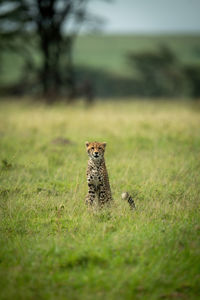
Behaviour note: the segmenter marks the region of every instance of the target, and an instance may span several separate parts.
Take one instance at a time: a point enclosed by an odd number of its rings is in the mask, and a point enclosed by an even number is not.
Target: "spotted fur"
[[[86,142],[86,147],[89,158],[88,162],[87,171],[88,195],[87,193],[86,200],[86,204],[89,205],[93,205],[96,198],[98,203],[101,207],[105,205],[103,204],[108,204],[111,202],[112,198],[108,175],[106,167],[104,158],[104,154],[106,146],[106,143],[92,142]]]

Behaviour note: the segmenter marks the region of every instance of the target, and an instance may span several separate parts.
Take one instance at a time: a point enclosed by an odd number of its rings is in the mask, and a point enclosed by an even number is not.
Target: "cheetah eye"
[[[101,146],[100,148],[99,146],[99,150],[102,150]]]
[[[92,150],[94,150],[94,147],[91,147]]]

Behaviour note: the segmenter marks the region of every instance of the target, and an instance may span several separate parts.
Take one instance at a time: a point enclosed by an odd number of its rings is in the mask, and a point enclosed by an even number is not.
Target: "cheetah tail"
[[[131,210],[137,209],[136,208],[136,206],[134,201],[130,194],[127,192],[123,192],[121,196],[123,198],[121,199],[127,201]]]

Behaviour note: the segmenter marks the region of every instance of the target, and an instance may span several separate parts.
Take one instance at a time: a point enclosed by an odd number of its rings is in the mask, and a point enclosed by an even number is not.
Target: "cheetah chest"
[[[88,177],[88,182],[95,185],[95,186],[99,186],[102,182],[103,181],[103,177],[102,174],[101,169],[96,167],[96,168],[93,167],[90,171],[90,173]]]

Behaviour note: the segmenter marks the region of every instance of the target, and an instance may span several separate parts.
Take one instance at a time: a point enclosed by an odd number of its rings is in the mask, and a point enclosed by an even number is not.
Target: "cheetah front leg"
[[[101,207],[105,206],[103,205],[108,202],[107,195],[106,196],[105,186],[102,184],[101,183],[99,187],[98,196],[99,206]]]
[[[88,184],[88,193],[86,197],[86,205],[88,205],[92,206],[94,204],[95,196],[95,190],[96,192],[95,187],[93,184]]]

